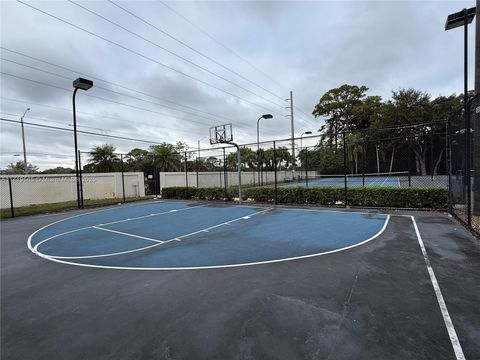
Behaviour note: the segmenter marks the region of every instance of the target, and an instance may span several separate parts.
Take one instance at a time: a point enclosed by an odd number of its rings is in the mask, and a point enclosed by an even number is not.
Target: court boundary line
[[[166,211],[132,218],[128,218],[112,222],[105,223],[88,226],[83,227],[71,230],[58,234],[52,236],[42,240],[33,246],[34,247],[30,250],[35,253],[38,251],[38,247],[44,243],[49,241],[60,236],[75,232],[91,229],[101,226],[106,226],[140,219],[155,216],[170,214],[176,212],[192,209],[205,206],[206,205],[200,205],[178,209],[173,209]],[[53,225],[59,222],[67,220],[79,216],[98,212],[103,210],[96,211],[87,213],[74,216],[49,224],[44,227],[39,229],[30,235],[28,240],[30,243],[29,250],[31,245],[31,238],[38,232],[49,226]],[[156,241],[158,242],[160,240],[146,239],[149,240]],[[133,235],[129,234],[129,236],[138,237]]]
[[[218,224],[205,228],[189,233],[179,236],[174,237],[164,241],[159,241],[155,244],[129,250],[118,252],[103,254],[94,255],[76,256],[56,256],[45,254],[41,252],[35,247],[36,250],[36,254],[41,256],[45,258],[56,259],[89,259],[96,258],[109,257],[127,254],[145,250],[153,248],[161,245],[167,243],[174,241],[181,241],[181,239],[203,232],[207,231],[207,232],[211,229],[219,227],[225,225],[229,225],[234,222],[244,219],[248,216],[251,217],[271,210],[271,208],[267,208],[267,209],[237,218]]]
[[[460,342],[458,338],[446,304],[429,258],[420,233],[419,229],[413,215],[411,218],[421,250],[427,269],[437,300],[450,340],[452,346],[457,360],[465,360],[465,356],[462,349]]]
[[[363,241],[346,247],[324,252],[287,258],[247,263],[221,265],[190,267],[173,267],[157,268],[149,267],[149,268],[133,267],[100,265],[79,263],[70,261],[66,261],[59,258],[56,258],[39,253],[37,255],[48,260],[59,263],[76,266],[91,268],[98,268],[116,270],[126,270],[149,271],[161,271],[194,270],[207,270],[212,269],[233,268],[251,266],[278,263],[321,256],[335,253],[361,246],[373,240],[382,234],[387,227],[391,216],[387,213],[385,221],[381,229],[373,236]],[[158,246],[158,243],[148,247]],[[262,212],[270,210],[268,209]]]

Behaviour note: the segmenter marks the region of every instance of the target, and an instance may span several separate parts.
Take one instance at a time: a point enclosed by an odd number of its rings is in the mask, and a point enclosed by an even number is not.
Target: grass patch
[[[19,207],[14,208],[14,213],[15,217],[39,214],[61,212],[63,211],[77,209],[77,200],[71,201],[46,204],[41,204]],[[114,199],[98,199],[94,200],[86,199],[84,201],[84,208],[91,208],[112,205],[122,203],[122,199],[112,198]],[[0,209],[0,218],[11,218],[11,211],[9,207],[8,209]],[[126,198],[126,202],[133,202],[151,199],[153,197],[138,197]]]

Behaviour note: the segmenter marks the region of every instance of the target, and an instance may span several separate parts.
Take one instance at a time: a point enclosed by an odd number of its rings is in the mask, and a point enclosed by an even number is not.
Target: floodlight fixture
[[[93,85],[93,81],[79,77],[75,80],[73,82],[73,87],[77,89],[85,90],[85,91],[90,89]]]
[[[266,114],[262,115],[262,118],[266,119],[270,119],[273,118],[273,115],[269,114]]]
[[[467,24],[470,24],[473,20],[475,16],[476,8],[477,7],[473,7],[468,9],[464,9],[461,11],[448,15],[445,25],[445,31],[446,31],[465,25],[465,19]]]

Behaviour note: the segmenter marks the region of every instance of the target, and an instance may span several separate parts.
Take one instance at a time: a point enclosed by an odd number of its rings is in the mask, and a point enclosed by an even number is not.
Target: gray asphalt
[[[225,269],[170,271],[139,271],[92,269],[54,263],[32,254],[26,247],[27,236],[40,227],[79,212],[74,212],[1,221],[1,359],[166,359],[456,359],[452,348],[410,217],[393,216],[385,232],[375,240],[356,248],[329,255],[280,263]],[[466,358],[480,360],[480,243],[446,214],[421,212],[405,213],[415,217]]]

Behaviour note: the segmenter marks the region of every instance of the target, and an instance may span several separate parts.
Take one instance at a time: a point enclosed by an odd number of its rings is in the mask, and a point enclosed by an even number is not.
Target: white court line
[[[110,232],[127,236],[132,237],[138,238],[155,242],[160,243],[164,243],[164,241],[159,240],[151,238],[133,234],[119,231],[108,229],[96,226],[92,226],[92,228],[104,231]]]
[[[238,218],[212,226],[193,232],[172,238],[168,240],[162,242],[147,246],[130,250],[123,251],[119,252],[95,255],[79,256],[55,256],[44,254],[36,249],[36,253],[41,256],[45,258],[52,259],[85,259],[106,257],[122,255],[140,251],[150,249],[157,246],[173,241],[181,241],[181,239],[203,232],[222,226],[227,225],[240,220],[244,220],[244,216]],[[270,210],[272,209],[270,208],[249,215],[248,216],[252,217]]]
[[[453,323],[451,319],[445,302],[435,275],[429,259],[421,236],[416,222],[414,216],[411,216],[412,221],[414,226],[418,241],[423,255],[430,278],[443,318],[445,325],[447,329],[452,346],[457,360],[466,360],[460,343],[457,336]]]
[[[27,242],[27,246],[29,250],[35,253],[34,249],[31,244],[32,239],[34,235],[43,230],[51,226],[71,219],[88,215],[96,213],[119,209],[118,204],[113,206],[108,206],[104,208],[87,212],[82,213],[71,216],[55,221],[40,228],[35,231],[28,237]],[[138,207],[148,205],[152,205],[152,203],[145,201],[144,203],[143,201],[140,203],[136,203],[124,204],[121,208],[123,209],[131,207]],[[154,204],[161,203],[169,203],[162,201],[154,201]],[[57,214],[51,214],[54,215],[59,215]]]
[[[163,215],[165,214],[174,213],[176,212],[188,210],[200,207],[204,207],[206,205],[198,205],[196,206],[188,207],[180,209],[173,209],[166,211],[158,213],[154,213],[131,218],[124,219],[122,220],[114,221],[106,223],[98,224],[100,226],[104,226],[116,224],[125,222],[130,221],[146,218],[153,216]]]
[[[66,261],[39,253],[38,254],[39,256],[51,261],[65,264],[90,268],[99,268],[119,270],[135,270],[158,271],[162,270],[166,271],[175,270],[203,270],[223,268],[232,268],[250,266],[267,264],[283,262],[320,256],[336,253],[357,247],[367,243],[373,240],[382,234],[386,229],[390,219],[390,215],[387,215],[384,225],[375,235],[361,242],[342,248],[324,252],[294,257],[279,259],[255,262],[223,265],[204,266],[194,267],[147,268],[135,267],[110,266],[78,263],[74,262]],[[152,246],[158,246],[156,244]]]
[[[44,243],[60,236],[79,231],[94,228],[97,226],[103,226],[115,224],[139,219],[144,218],[172,213],[173,213],[172,209],[164,212],[159,213],[155,213],[143,216],[133,218],[129,218],[112,222],[94,225],[80,228],[68,231],[52,236],[41,241],[34,246],[32,250],[31,245],[31,239],[34,234],[46,227],[43,227],[35,232],[29,237],[28,244],[29,249],[36,254],[38,251],[38,247]],[[205,205],[196,206],[179,209],[175,209],[174,208],[175,212],[180,211],[187,210],[195,208],[204,206]],[[67,220],[66,218],[61,220],[53,223],[46,226],[47,227],[62,221]],[[147,240],[158,241],[158,240],[150,239],[146,238]],[[68,218],[69,219],[76,217],[81,215],[79,215]],[[129,234],[130,237],[134,235]],[[82,215],[86,214],[81,214]]]

